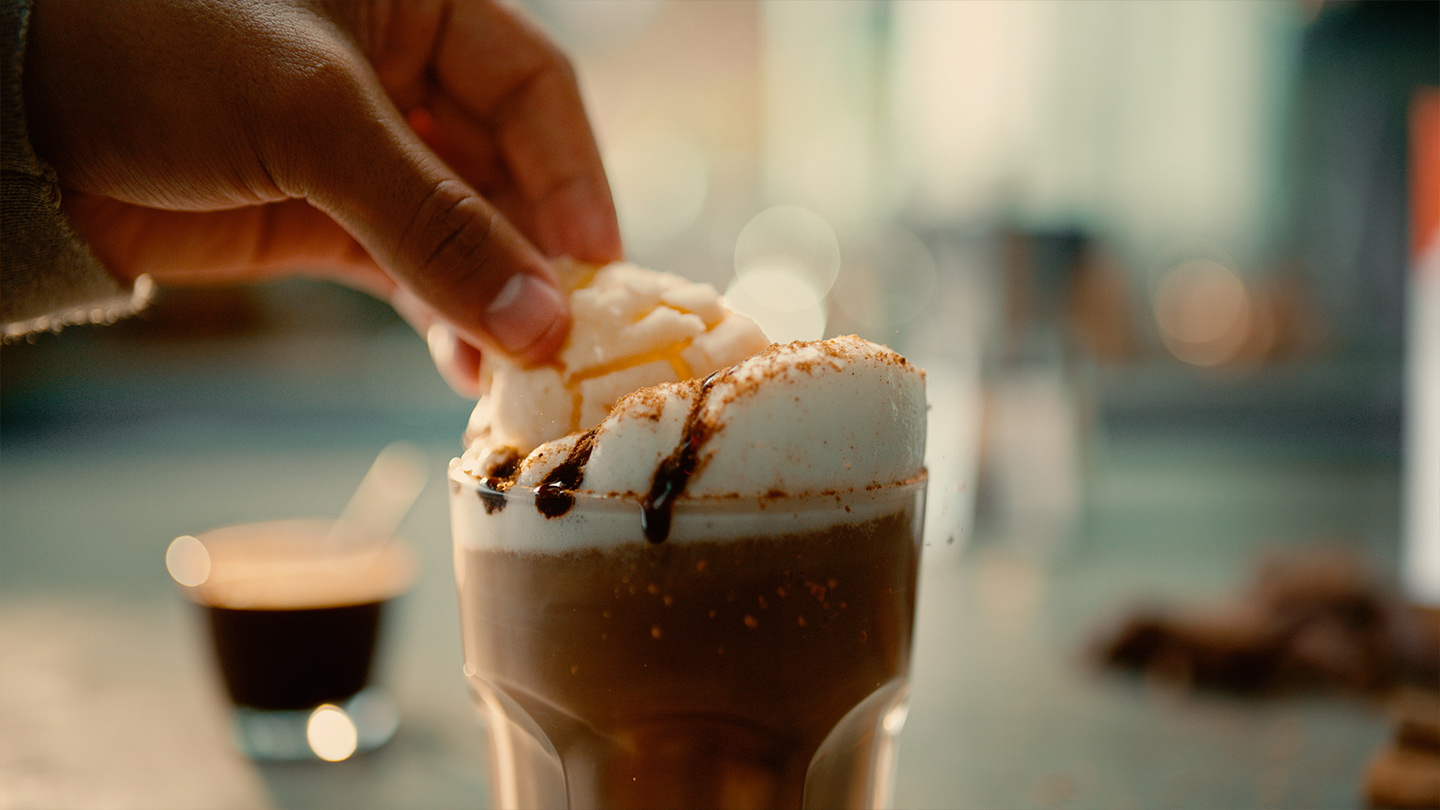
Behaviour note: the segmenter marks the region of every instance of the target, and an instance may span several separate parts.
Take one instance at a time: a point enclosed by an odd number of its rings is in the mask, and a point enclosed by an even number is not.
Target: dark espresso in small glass
[[[317,748],[309,721],[316,709],[329,706],[342,711],[355,700],[373,714],[379,693],[370,686],[387,606],[410,586],[414,573],[413,553],[402,540],[355,543],[329,537],[329,521],[284,521],[228,527],[175,541],[167,558],[173,576],[185,586],[186,595],[202,609],[222,684],[235,709],[235,734],[242,751],[257,759],[336,758]],[[358,725],[365,718],[345,716],[356,728],[355,750],[366,750],[365,735]]]
[[[340,703],[354,696],[369,683],[385,602],[369,602],[364,604],[302,609],[239,609],[206,605],[205,610],[227,694],[236,705],[271,710],[303,710],[327,703]]]

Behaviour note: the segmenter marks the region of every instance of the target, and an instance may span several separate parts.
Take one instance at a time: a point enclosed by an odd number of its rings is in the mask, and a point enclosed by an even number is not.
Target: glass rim
[[[678,511],[722,512],[731,509],[780,508],[789,510],[809,508],[829,508],[849,500],[871,501],[888,497],[907,497],[924,490],[928,482],[928,470],[922,469],[918,474],[906,480],[847,490],[835,490],[793,494],[773,492],[761,494],[683,495],[675,501],[674,508]],[[538,493],[537,487],[517,486],[502,490],[489,486],[484,480],[459,470],[457,465],[449,471],[453,495],[466,491],[482,499],[489,497],[533,505]],[[586,504],[588,508],[639,508],[644,497],[633,493],[601,493],[590,490],[578,489],[564,492],[574,500],[575,505]]]

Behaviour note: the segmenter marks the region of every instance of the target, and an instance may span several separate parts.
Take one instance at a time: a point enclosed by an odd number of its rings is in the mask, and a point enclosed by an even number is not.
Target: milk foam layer
[[[536,510],[532,490],[511,489],[504,509],[487,508],[479,494],[480,482],[452,468],[451,521],[457,547],[498,549],[549,554],[645,543],[635,500],[579,493],[575,506],[560,517],[548,518]],[[677,506],[666,543],[710,542],[791,536],[824,531],[841,524],[863,525],[908,509],[917,515],[926,484],[924,473],[902,484],[835,494],[781,498],[684,498]]]

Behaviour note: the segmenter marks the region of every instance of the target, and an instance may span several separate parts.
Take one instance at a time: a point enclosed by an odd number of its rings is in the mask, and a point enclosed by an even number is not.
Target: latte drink
[[[531,491],[494,492],[464,475],[452,477],[452,507],[466,668],[470,685],[490,731],[497,804],[504,807],[695,808],[875,807],[888,803],[895,742],[905,708],[923,501],[924,479],[845,496],[680,502],[669,517],[667,535],[658,542],[644,535],[635,503],[579,493],[565,515],[546,517]]]
[[[621,262],[595,268],[557,261],[555,269],[569,295],[571,330],[552,361],[531,367],[487,352],[480,373],[483,393],[466,428],[464,452],[450,466],[451,515],[467,681],[488,728],[494,804],[502,808],[875,808],[889,805],[896,742],[905,714],[925,481],[925,373],[895,351],[855,336],[772,345],[754,322],[729,308],[712,287]]]

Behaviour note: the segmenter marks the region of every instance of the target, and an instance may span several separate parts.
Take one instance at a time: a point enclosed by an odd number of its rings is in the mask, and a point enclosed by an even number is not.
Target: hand
[[[39,0],[33,5],[23,77],[32,142],[61,178],[66,211],[112,273],[129,280],[148,272],[159,284],[233,282],[298,272],[331,277],[389,299],[430,341],[453,384],[473,385],[479,347],[503,351],[525,362],[539,362],[555,352],[568,330],[569,314],[545,256],[569,255],[598,263],[620,258],[621,246],[610,192],[571,68],[557,48],[519,14],[492,2],[380,0],[368,3],[222,0]]]

